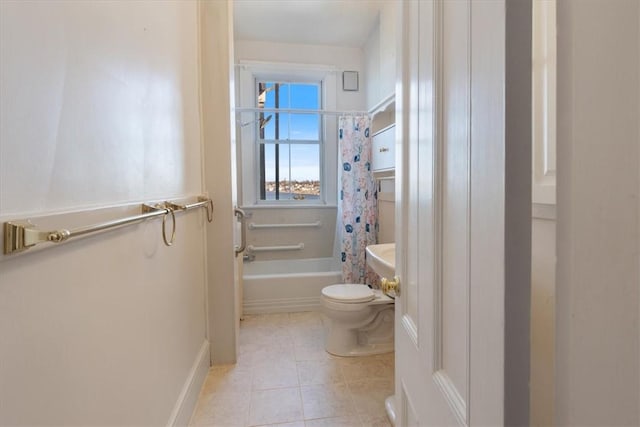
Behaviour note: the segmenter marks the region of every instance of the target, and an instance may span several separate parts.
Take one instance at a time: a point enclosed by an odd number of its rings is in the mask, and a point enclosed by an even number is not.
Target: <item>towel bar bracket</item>
[[[49,239],[50,232],[33,229],[33,225],[27,222],[6,222],[4,225],[4,253],[6,254],[25,250],[43,241],[55,241]]]
[[[71,234],[68,230],[64,229],[53,231],[44,231],[35,229],[33,224],[26,222],[6,222],[4,225],[4,254],[23,251],[41,242],[49,242],[58,243],[67,240]]]

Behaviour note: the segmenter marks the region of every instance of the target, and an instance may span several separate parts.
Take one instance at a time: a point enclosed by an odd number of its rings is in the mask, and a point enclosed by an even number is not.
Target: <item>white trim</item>
[[[335,111],[337,98],[336,91],[337,86],[335,68],[331,68],[319,66],[306,66],[299,64],[248,62],[243,61],[238,65],[239,77],[238,108],[235,109],[237,122],[239,114],[255,114],[244,110],[253,110],[256,106],[254,82],[256,78],[263,79],[270,79],[282,81],[293,80],[300,82],[307,81],[320,83],[321,98],[321,109],[316,113],[323,117],[320,127],[322,142],[318,144],[321,164],[319,177],[321,184],[321,190],[320,199],[311,201],[281,201],[277,204],[278,208],[290,205],[297,207],[306,206],[316,206],[326,203],[332,204],[337,202],[337,178],[336,174],[338,145],[337,136],[337,123],[336,118],[329,115],[322,115],[322,111]],[[259,200],[257,170],[259,169],[254,126],[238,126],[240,135],[238,141],[241,159],[241,196],[242,205],[250,207],[266,204],[274,205],[273,201],[265,201]]]
[[[395,427],[397,424],[397,415],[395,395],[391,395],[385,399],[385,408],[387,416],[391,424],[391,425]]]
[[[385,192],[379,191],[378,194],[378,201],[389,202],[395,202],[395,193],[393,192]]]
[[[394,122],[372,133],[371,137],[372,137],[376,136],[393,128],[395,128],[395,122]]]
[[[208,372],[210,364],[209,345],[209,341],[205,339],[191,369],[180,394],[168,420],[167,426],[181,426],[188,425],[193,413],[203,384]]]
[[[407,334],[411,339],[416,347],[419,347],[418,331],[416,326],[412,318],[408,314],[404,314],[402,318],[402,324]]]
[[[533,152],[532,173],[532,197],[534,203],[555,204],[556,198],[556,64],[556,0],[543,1],[537,0],[532,3],[533,24],[532,33],[532,127]]]
[[[371,108],[368,111],[369,114],[374,115],[385,110],[393,103],[395,103],[395,92],[393,92],[385,97]]]
[[[451,409],[459,424],[463,426],[468,426],[468,418],[467,406],[465,401],[458,391],[455,385],[447,374],[442,369],[433,375],[434,382],[440,390],[443,397]]]
[[[532,218],[536,219],[549,220],[556,221],[556,204],[552,204],[532,203]]]
[[[295,298],[273,299],[250,300],[246,300],[243,305],[243,310],[244,314],[254,314],[277,313],[289,312],[310,311],[319,311],[320,307],[320,297],[319,295],[315,297],[301,297]]]
[[[372,171],[373,173],[374,179],[378,181],[385,180],[395,180],[396,170],[395,166],[394,168],[381,169]],[[396,148],[398,144],[396,143]]]
[[[413,404],[410,397],[407,392],[407,387],[404,381],[401,381],[400,386],[400,397],[401,395],[400,403],[401,407],[399,408],[401,412],[401,425],[408,425],[415,426],[420,425],[420,421],[416,412]]]
[[[339,71],[335,66],[329,65],[315,64],[293,63],[280,62],[276,63],[264,61],[246,60],[240,60],[235,66],[241,69],[247,69],[263,71],[275,71],[279,72],[284,69],[296,72],[304,72],[306,73],[315,71],[325,73],[332,72],[336,73]]]

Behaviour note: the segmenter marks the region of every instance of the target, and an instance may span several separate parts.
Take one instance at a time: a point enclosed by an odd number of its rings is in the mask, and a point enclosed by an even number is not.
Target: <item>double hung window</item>
[[[322,105],[322,82],[294,81],[277,81],[265,79],[255,79],[255,101],[259,112],[255,114],[256,135],[257,197],[258,201],[316,201],[322,199],[323,143],[323,134],[322,117],[319,111]]]
[[[338,145],[337,116],[325,112],[336,110],[337,82],[336,71],[331,67],[314,65],[269,63],[246,61],[238,63],[237,124],[240,188],[239,196],[243,206],[261,206],[266,209],[277,208],[293,208],[311,206],[335,206],[337,199],[337,149]]]

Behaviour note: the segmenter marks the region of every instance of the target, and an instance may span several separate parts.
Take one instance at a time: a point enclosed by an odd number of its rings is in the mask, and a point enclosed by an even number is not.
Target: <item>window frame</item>
[[[289,199],[262,199],[258,196],[256,199],[256,204],[275,204],[290,203],[297,206],[306,202],[309,204],[317,204],[321,201],[325,201],[324,192],[324,180],[323,178],[324,154],[322,149],[324,144],[324,117],[320,112],[316,113],[292,113],[293,109],[289,107],[281,109],[287,112],[278,114],[289,114],[289,117],[294,114],[318,115],[318,139],[314,140],[278,139],[260,139],[258,115],[262,113],[255,113],[255,155],[257,170],[261,171],[260,158],[260,150],[261,146],[273,145],[287,146],[296,145],[313,145],[318,147],[318,158],[319,164],[318,176],[320,191],[318,199],[305,199],[301,200]],[[323,101],[322,90],[322,81],[317,81],[307,80],[301,81],[300,79],[283,81],[284,80],[263,79],[256,77],[254,81],[254,90],[256,95],[259,91],[259,83],[265,83],[288,84],[305,84],[317,86],[318,98],[318,110],[322,110]],[[260,173],[255,176],[256,194],[260,195],[262,183]],[[264,115],[266,116],[270,113],[275,115],[280,108],[265,108]]]
[[[238,105],[242,107],[257,108],[257,82],[300,83],[319,84],[319,132],[320,140],[311,144],[318,144],[320,165],[319,175],[320,183],[320,197],[316,199],[290,200],[260,200],[259,148],[262,143],[259,139],[257,121],[258,113],[241,112],[236,114],[238,137],[238,154],[239,197],[243,206],[258,207],[289,207],[293,208],[327,206],[335,206],[337,202],[337,133],[337,117],[322,115],[321,110],[335,109],[336,93],[336,72],[333,67],[311,66],[295,64],[284,64],[241,62],[238,66]],[[282,140],[285,144],[310,143],[304,140]],[[273,109],[265,107],[265,113]]]

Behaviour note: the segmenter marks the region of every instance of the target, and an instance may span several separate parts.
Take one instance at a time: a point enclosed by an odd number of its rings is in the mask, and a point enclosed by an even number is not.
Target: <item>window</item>
[[[321,114],[321,110],[336,110],[337,72],[332,66],[288,64],[241,61],[238,65],[238,84],[236,116],[238,142],[239,200],[242,206],[261,206],[266,209],[311,206],[335,206],[337,202],[337,151],[338,147],[337,116]]]
[[[259,201],[312,201],[321,199],[322,143],[322,119],[320,114],[315,112],[321,109],[321,82],[291,82],[256,79],[255,102],[259,109],[265,109],[258,113],[255,121],[258,175],[258,188],[257,195]]]

